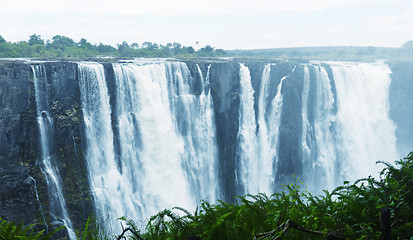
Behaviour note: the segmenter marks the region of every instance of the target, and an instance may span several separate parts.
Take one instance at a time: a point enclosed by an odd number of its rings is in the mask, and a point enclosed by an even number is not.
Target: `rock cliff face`
[[[36,199],[34,196],[34,183],[30,177],[30,168],[35,164],[37,151],[36,130],[36,111],[30,66],[23,63],[0,63],[0,130],[0,216],[16,221],[24,220],[26,222],[32,222],[38,209]]]
[[[413,90],[413,61],[397,62],[393,61],[388,63],[392,71],[391,77],[392,81],[390,87],[390,113],[392,120],[397,124],[396,134],[398,145],[398,151],[404,156],[413,150],[412,148],[413,144],[413,100],[412,96]]]
[[[300,143],[302,132],[302,118],[301,118],[303,83],[303,66],[298,66],[296,67],[290,65],[286,67],[287,73],[291,72],[288,79],[290,81],[286,81],[282,90],[282,94],[284,95],[284,105],[290,107],[284,108],[281,118],[281,123],[279,145],[279,159],[276,168],[276,181],[284,183],[293,181],[292,175],[302,176],[301,149]],[[292,69],[295,67],[294,71]]]
[[[86,144],[79,86],[79,72],[77,64],[69,61],[47,62],[29,62],[16,61],[0,63],[0,216],[8,220],[23,221],[28,224],[35,223],[40,227],[44,225],[52,226],[50,215],[50,204],[46,180],[40,169],[39,159],[41,155],[38,124],[36,118],[36,107],[32,65],[40,65],[46,68],[48,100],[53,120],[53,134],[50,147],[51,157],[56,163],[59,170],[68,212],[75,229],[82,229],[81,225],[93,211],[93,197],[89,185],[87,165],[84,155]],[[233,196],[244,193],[239,163],[240,96],[240,64],[234,61],[208,62],[187,61],[186,65],[190,71],[192,82],[190,83],[191,93],[196,96],[200,96],[207,77],[214,105],[216,136],[216,144],[218,155],[218,177],[221,190],[220,197],[226,201],[233,201]],[[304,65],[292,62],[280,62],[271,66],[270,82],[266,102],[270,102],[275,98],[277,88],[282,78],[286,77],[281,92],[283,96],[283,105],[279,130],[279,145],[273,147],[279,150],[274,166],[274,181],[278,184],[271,187],[275,190],[282,183],[290,182],[293,174],[303,176],[305,171],[302,158],[302,126],[304,79]],[[409,62],[390,62],[392,82],[390,88],[390,117],[397,124],[396,134],[399,152],[405,154],[413,148],[412,136],[413,132],[413,97],[413,64]],[[251,85],[254,91],[254,111],[259,112],[258,101],[264,69],[267,62],[245,62],[250,71]],[[306,106],[309,124],[314,126],[317,85],[315,71],[312,67],[309,71],[311,81]],[[116,106],[115,75],[112,63],[103,63],[110,99],[110,106]],[[115,157],[119,157],[119,131],[116,121],[116,108],[112,107],[112,122]],[[336,87],[332,71],[328,65],[324,64],[330,83],[333,96],[337,100]],[[333,111],[337,112],[337,102],[333,102]],[[310,140],[316,138],[309,133]],[[255,115],[258,128],[258,115]],[[335,125],[329,129],[334,132]]]
[[[51,153],[51,157],[57,164],[64,189],[64,195],[66,200],[68,211],[74,223],[80,223],[86,219],[93,210],[91,206],[91,198],[89,190],[88,178],[86,165],[83,156],[83,120],[80,105],[80,96],[78,80],[77,64],[69,62],[47,62],[42,64],[44,64],[48,83],[49,99],[54,126],[50,149]],[[47,202],[43,205],[47,206]]]
[[[223,192],[223,198],[226,200],[231,201],[236,193],[237,188],[235,178],[236,154],[236,150],[238,126],[238,121],[232,121],[234,120],[238,120],[239,108],[239,65],[234,63],[227,63],[223,64],[213,64],[211,67],[211,91],[214,101],[215,119],[215,123],[217,131],[217,142],[219,157],[219,176],[222,188],[227,190]]]
[[[79,100],[79,90],[77,82],[77,64],[65,62],[28,63],[14,62],[12,63],[0,63],[0,89],[1,106],[0,137],[1,141],[0,148],[0,216],[18,222],[22,220],[26,223],[38,223],[40,228],[44,223],[51,224],[48,213],[50,208],[46,181],[39,167],[40,155],[40,143],[38,125],[36,118],[36,107],[33,80],[33,72],[30,65],[44,65],[46,70],[49,103],[54,124],[50,150],[52,159],[57,163],[69,211],[76,222],[80,223],[92,212],[90,198],[86,167],[82,154],[82,121]]]

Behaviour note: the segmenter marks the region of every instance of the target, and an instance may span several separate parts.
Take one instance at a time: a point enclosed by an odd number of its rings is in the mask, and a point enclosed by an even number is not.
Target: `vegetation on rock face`
[[[78,58],[110,56],[111,57],[174,57],[219,57],[225,55],[225,51],[221,49],[216,49],[208,45],[196,51],[192,46],[187,47],[175,42],[164,45],[150,42],[145,42],[140,45],[136,43],[130,45],[126,42],[117,45],[117,48],[104,44],[94,45],[83,38],[77,43],[73,39],[59,35],[54,36],[51,40],[44,41],[39,34],[33,34],[28,41],[22,41],[14,43],[8,42],[0,35],[0,57],[12,58],[19,57],[51,58],[64,57],[74,57]]]
[[[134,221],[125,217],[119,218],[127,225],[123,232],[112,238],[116,239],[220,239],[367,239],[390,239],[382,235],[383,229],[391,230],[391,239],[409,239],[413,239],[413,151],[407,157],[396,162],[397,167],[383,161],[385,168],[381,171],[379,180],[372,177],[361,179],[352,184],[346,182],[332,191],[324,191],[324,196],[314,196],[309,192],[301,190],[299,181],[286,186],[284,190],[269,197],[263,194],[243,196],[237,198],[237,203],[232,204],[221,201],[214,205],[204,200],[194,213],[178,207],[171,210],[165,209],[149,219],[145,229],[140,229]],[[109,235],[105,236],[94,234],[92,230],[88,229],[88,219],[82,239],[99,239],[106,238],[110,239]],[[11,225],[3,220],[0,226],[0,239],[10,239],[5,237]],[[13,226],[12,229],[21,229],[31,239],[32,234],[27,234],[28,230],[22,225]]]

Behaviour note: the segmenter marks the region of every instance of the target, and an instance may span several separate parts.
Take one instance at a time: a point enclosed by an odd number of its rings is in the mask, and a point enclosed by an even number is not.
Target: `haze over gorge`
[[[98,59],[83,60],[75,59],[42,60],[28,59],[0,59],[0,217],[18,222],[35,223],[49,230],[62,225],[66,226],[65,235],[76,240],[75,231],[81,229],[89,215],[93,215],[105,231],[118,233],[123,231],[117,217],[126,216],[137,221],[144,221],[161,210],[178,206],[193,211],[202,200],[233,202],[236,195],[264,193],[270,195],[298,177],[311,192],[318,195],[323,188],[330,190],[346,181],[351,181],[370,175],[377,175],[380,169],[376,164],[377,160],[390,161],[397,160],[413,150],[413,61],[405,58],[389,60],[360,61],[264,59],[254,58],[184,58],[180,59],[138,59],[132,60]]]

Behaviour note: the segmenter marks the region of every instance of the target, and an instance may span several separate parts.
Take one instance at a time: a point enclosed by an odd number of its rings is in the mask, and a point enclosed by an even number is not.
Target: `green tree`
[[[145,42],[143,44],[142,42],[142,47],[151,51],[159,50],[159,45],[157,43]]]
[[[118,45],[118,52],[120,56],[125,57],[133,57],[135,54],[135,50],[131,47],[129,45],[126,41],[123,41],[123,43]]]
[[[137,43],[133,43],[132,42],[131,47],[136,50],[139,48],[139,44]]]
[[[18,57],[22,57],[20,53],[18,52],[18,48],[14,45],[5,41],[1,41],[4,40],[0,35],[0,57],[11,57],[9,58]]]
[[[226,53],[221,49],[215,49],[209,45],[196,52],[193,47],[189,46],[187,47],[177,42],[169,43],[165,45],[149,42],[143,42],[140,49],[139,43],[134,43],[130,45],[125,41],[117,45],[117,48],[101,43],[98,45],[94,45],[83,38],[78,42],[76,42],[71,38],[59,35],[54,36],[51,40],[43,40],[39,34],[33,34],[28,41],[24,41],[13,43],[5,41],[3,37],[0,36],[0,57],[42,57],[46,58],[65,57],[85,57],[108,56],[135,57],[186,57],[195,56],[222,56]]]
[[[184,47],[185,52],[189,54],[191,54],[195,53],[195,51],[193,47],[191,46],[187,47]]]
[[[41,40],[41,36],[36,34],[32,34],[34,35],[31,35],[29,41],[28,39],[28,43],[30,46],[37,45],[35,44],[40,45],[44,45],[44,41],[42,38]]]
[[[173,44],[173,48],[176,49],[181,49],[182,45],[180,43],[174,42]]]
[[[109,45],[105,45],[101,43],[97,46],[97,51],[102,54],[112,54],[116,53],[116,48],[113,47]]]
[[[88,50],[93,50],[94,48],[94,46],[85,39],[83,37],[79,42],[78,44],[81,49]]]
[[[36,44],[32,46],[32,56],[36,57],[40,57],[45,56],[46,52],[44,45],[42,45]]]
[[[225,56],[226,54],[226,52],[222,49],[216,49],[215,52],[217,56]]]
[[[209,45],[204,46],[206,47],[200,49],[201,52],[208,54],[212,54],[214,52],[214,48]]]
[[[68,48],[73,48],[77,47],[77,45],[75,41],[70,38],[64,36],[58,35],[57,35],[52,38],[52,43],[51,41],[48,45],[48,47],[63,51]]]

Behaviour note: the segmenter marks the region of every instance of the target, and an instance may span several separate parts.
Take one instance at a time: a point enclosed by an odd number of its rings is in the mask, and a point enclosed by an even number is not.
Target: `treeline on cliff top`
[[[100,57],[106,57],[104,56],[129,58],[134,57],[220,57],[225,55],[225,51],[221,49],[216,49],[208,45],[197,50],[190,46],[183,46],[179,43],[175,42],[164,45],[150,42],[145,42],[141,44],[135,43],[129,44],[125,41],[115,47],[103,44],[96,45],[89,42],[83,38],[78,42],[66,36],[56,35],[50,40],[45,41],[40,35],[32,34],[28,41],[8,42],[0,35],[0,58],[17,58],[21,57],[44,58],[77,57],[75,58]]]
[[[223,57],[248,58],[269,59],[267,58],[309,60],[313,59],[324,60],[363,60],[367,61],[377,59],[413,59],[413,41],[406,41],[400,48],[392,47],[380,47],[366,46],[368,47],[346,46],[298,47],[284,48],[258,49],[243,50],[241,49],[235,50],[229,50],[217,49],[208,45],[196,50],[191,46],[182,46],[182,44],[175,42],[164,45],[150,42],[136,43],[129,44],[125,41],[115,47],[101,43],[97,45],[89,42],[83,38],[78,42],[68,37],[59,35],[54,36],[51,40],[43,40],[40,35],[32,34],[28,41],[8,42],[0,35],[0,58],[17,58],[21,57],[42,58],[80,58],[111,57],[130,58],[135,57],[162,58],[166,57],[185,58],[192,57],[196,58],[201,57]]]
[[[119,220],[124,230],[120,233],[106,233],[99,231],[100,227],[92,218],[87,220],[84,228],[77,231],[78,239],[115,239],[180,240],[235,239],[239,240],[312,239],[342,240],[347,239],[382,239],[386,240],[395,239],[413,239],[413,151],[407,157],[396,162],[396,167],[386,162],[378,162],[385,165],[378,179],[371,177],[360,179],[353,183],[347,181],[332,191],[324,191],[324,195],[316,196],[300,188],[300,181],[285,186],[283,190],[270,196],[262,194],[237,197],[236,203],[228,203],[221,201],[214,203],[203,201],[193,213],[181,208],[166,209],[153,216],[145,223],[140,219],[132,220],[122,216]],[[38,233],[30,231],[32,226],[26,227],[22,224],[15,225],[0,218],[0,239],[50,239],[53,232],[46,235],[44,231]]]

